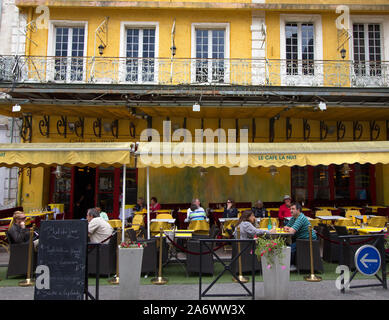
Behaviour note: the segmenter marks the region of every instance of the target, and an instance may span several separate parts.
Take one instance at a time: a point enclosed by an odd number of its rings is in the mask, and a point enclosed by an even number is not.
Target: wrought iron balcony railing
[[[257,59],[206,59],[186,58],[182,59],[158,58],[116,58],[94,57],[54,57],[32,56],[0,56],[0,82],[75,83],[132,84],[157,84],[162,85],[197,84],[208,85],[223,84],[232,85],[289,86],[346,87],[389,87],[389,62],[383,61],[358,62],[348,61],[329,61]]]

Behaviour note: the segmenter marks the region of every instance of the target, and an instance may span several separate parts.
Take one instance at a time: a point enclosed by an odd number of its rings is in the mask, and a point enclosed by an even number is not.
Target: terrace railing
[[[71,57],[34,56],[0,56],[0,82],[72,83],[132,84],[178,85],[182,84],[213,85],[272,86],[304,86],[327,87],[389,87],[389,62],[385,61],[366,62],[317,60],[313,61],[307,60],[246,59],[233,59],[159,58]]]

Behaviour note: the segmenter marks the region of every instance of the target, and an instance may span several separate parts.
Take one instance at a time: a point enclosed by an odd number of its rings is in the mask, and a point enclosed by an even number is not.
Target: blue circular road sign
[[[377,248],[371,245],[364,245],[357,250],[354,257],[356,266],[359,272],[365,275],[371,276],[376,274],[379,270],[381,265],[381,257],[379,252]]]

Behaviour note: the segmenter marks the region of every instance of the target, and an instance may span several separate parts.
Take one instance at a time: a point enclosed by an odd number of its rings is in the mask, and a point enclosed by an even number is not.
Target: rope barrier
[[[184,252],[188,254],[195,255],[200,255],[200,253],[196,252],[193,252],[186,249],[181,246],[175,242],[165,233],[165,234],[167,238],[175,247]],[[224,244],[221,245],[215,248],[210,251],[204,252],[201,254],[203,255],[209,254],[215,251],[216,251],[226,245]]]
[[[328,238],[324,236],[318,232],[315,233],[321,238],[326,241],[327,241],[331,242],[329,243],[340,244],[340,242],[338,241],[333,240]],[[349,242],[350,245],[357,245],[367,243],[375,239],[373,238],[369,238],[367,239],[362,241],[356,242]],[[343,243],[344,246],[347,244]]]

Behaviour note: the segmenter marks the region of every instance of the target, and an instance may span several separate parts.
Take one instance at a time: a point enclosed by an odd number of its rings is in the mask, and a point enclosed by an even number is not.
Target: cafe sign
[[[297,159],[297,155],[295,154],[262,154],[264,155],[259,155],[258,158],[259,161],[273,161],[271,162],[278,161],[276,162],[280,161],[283,162],[288,163]]]

